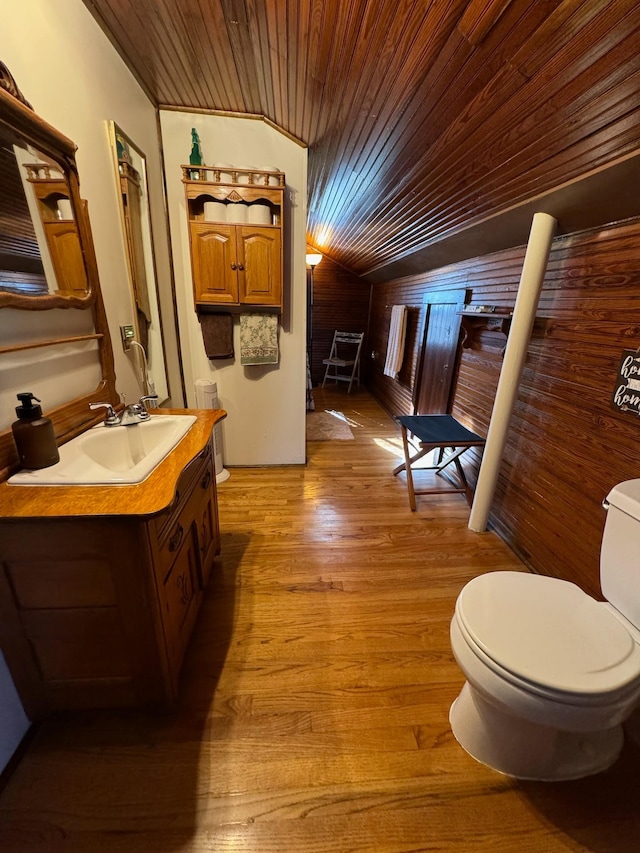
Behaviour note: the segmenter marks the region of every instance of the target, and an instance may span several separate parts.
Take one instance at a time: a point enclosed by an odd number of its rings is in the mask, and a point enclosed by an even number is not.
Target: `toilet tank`
[[[636,627],[640,629],[640,478],[623,482],[615,486],[607,497],[608,508],[601,549],[600,562],[600,578],[602,593],[608,602]]]

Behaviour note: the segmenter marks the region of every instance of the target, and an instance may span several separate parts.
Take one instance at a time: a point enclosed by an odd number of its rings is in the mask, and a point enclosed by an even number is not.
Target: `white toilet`
[[[601,549],[600,578],[605,602],[596,601],[572,583],[539,575],[516,572],[494,572],[474,578],[460,591],[451,625],[451,649],[467,680],[450,711],[450,722],[457,741],[474,758],[493,769],[518,778],[548,781],[580,778],[606,769],[618,758],[623,742],[622,723],[640,702],[640,478],[615,485],[604,504],[608,511]]]

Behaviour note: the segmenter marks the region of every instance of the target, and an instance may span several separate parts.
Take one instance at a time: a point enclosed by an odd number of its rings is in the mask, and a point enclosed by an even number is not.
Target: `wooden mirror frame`
[[[76,145],[70,140],[39,117],[21,97],[13,79],[4,65],[0,62],[0,122],[48,157],[60,165],[67,182],[82,253],[87,283],[87,295],[55,294],[34,295],[0,292],[0,307],[12,307],[27,310],[45,310],[58,307],[65,308],[69,307],[82,308],[90,307],[94,300],[98,284],[98,275],[86,213],[79,191],[79,181],[75,157]]]
[[[0,341],[0,355],[31,349],[75,343],[86,340],[96,340],[102,379],[94,390],[46,412],[53,422],[58,446],[62,444],[104,419],[103,411],[90,411],[89,402],[106,400],[116,407],[120,402],[115,386],[115,373],[112,347],[106,315],[102,298],[87,206],[80,196],[78,174],[75,158],[76,145],[38,116],[24,99],[5,65],[0,62],[0,122],[62,166],[67,179],[87,277],[88,291],[86,296],[52,294],[32,296],[0,292],[0,309],[6,307],[29,311],[39,311],[57,308],[75,308],[92,310],[93,334],[65,338],[58,337],[3,346]],[[11,429],[0,432],[0,482],[4,481],[20,467]]]

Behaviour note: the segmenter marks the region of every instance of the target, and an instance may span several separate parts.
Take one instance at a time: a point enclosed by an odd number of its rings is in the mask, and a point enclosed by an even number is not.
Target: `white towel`
[[[277,364],[279,359],[278,338],[278,315],[269,313],[240,314],[240,352],[242,365]]]
[[[406,333],[407,309],[407,305],[393,305],[392,310],[388,342],[386,358],[383,374],[396,380],[401,368],[404,358],[405,339]]]

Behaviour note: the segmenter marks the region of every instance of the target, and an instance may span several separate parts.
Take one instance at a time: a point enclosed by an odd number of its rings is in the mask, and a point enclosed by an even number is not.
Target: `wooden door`
[[[416,385],[414,391],[414,414],[444,414],[449,412],[451,388],[455,374],[461,320],[460,313],[465,301],[465,291],[456,291],[424,294],[425,312],[425,325],[419,359]]]
[[[235,232],[234,227],[203,222],[191,222],[191,248],[195,302],[221,304],[239,303],[238,290],[237,263],[235,241]]]
[[[240,301],[245,304],[281,306],[282,293],[281,237],[279,228],[242,226],[238,230],[238,264],[240,272]]]

